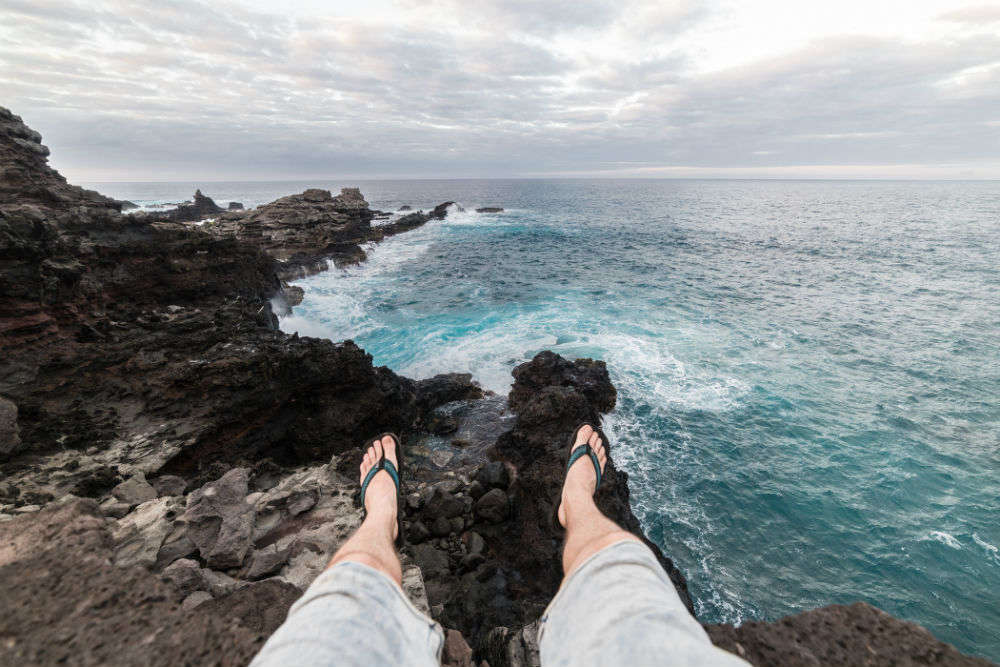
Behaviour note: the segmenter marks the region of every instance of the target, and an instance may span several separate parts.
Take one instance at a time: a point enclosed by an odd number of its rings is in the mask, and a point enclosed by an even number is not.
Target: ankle
[[[561,500],[567,528],[574,524],[588,522],[603,516],[597,507],[593,496],[587,489],[564,487]]]

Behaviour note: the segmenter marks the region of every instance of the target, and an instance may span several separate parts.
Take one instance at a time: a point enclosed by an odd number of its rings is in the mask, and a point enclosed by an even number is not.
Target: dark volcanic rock
[[[231,201],[228,205],[227,210],[232,211],[237,211],[244,210],[244,206],[242,202]]]
[[[515,383],[509,395],[509,406],[518,416],[512,430],[500,435],[492,454],[499,460],[480,469],[475,480],[481,495],[475,504],[476,528],[489,554],[472,572],[456,581],[452,578],[437,582],[431,576],[427,586],[431,605],[442,605],[441,622],[458,629],[481,649],[488,633],[494,627],[522,628],[538,618],[558,588],[562,577],[560,557],[563,531],[552,520],[564,475],[564,463],[570,436],[581,420],[600,425],[600,413],[613,409],[617,396],[603,362],[583,359],[571,362],[550,352],[544,352],[514,370]],[[626,528],[642,536],[641,529],[629,506],[627,476],[614,466],[613,448],[609,448],[609,459],[596,502],[607,515]],[[683,576],[655,545],[649,543],[667,570],[686,606],[692,607]]]
[[[748,622],[739,627],[728,625],[705,626],[713,643],[746,659],[758,667],[784,667],[788,665],[811,665],[827,667],[855,667],[861,665],[874,667],[919,666],[989,667],[993,664],[986,660],[963,655],[952,646],[935,639],[927,630],[915,624],[899,620],[881,610],[859,601],[849,606],[833,605],[804,612],[772,622]]]
[[[195,193],[193,198],[193,202],[180,204],[176,209],[160,214],[166,219],[178,222],[195,222],[203,219],[223,212],[224,210],[215,203],[213,199],[202,194],[199,188]]]
[[[455,401],[482,398],[484,394],[480,386],[474,381],[470,373],[449,373],[437,375],[427,379],[417,381],[415,384],[418,406],[421,411],[426,413],[441,405]]]
[[[477,213],[494,213],[503,212],[505,208],[499,207],[483,207],[475,209]]]
[[[133,202],[125,200],[120,200],[116,203],[118,203],[122,211],[130,210],[139,208],[139,206]]]
[[[230,212],[221,216],[207,228],[217,235],[230,236],[252,243],[282,262],[280,270],[282,279],[290,279],[325,269],[325,258],[331,258],[339,265],[363,260],[365,256],[359,245],[369,240],[372,235],[371,220],[374,215],[358,188],[344,188],[339,195],[333,196],[328,190],[310,189],[300,194],[286,196],[247,212]]]

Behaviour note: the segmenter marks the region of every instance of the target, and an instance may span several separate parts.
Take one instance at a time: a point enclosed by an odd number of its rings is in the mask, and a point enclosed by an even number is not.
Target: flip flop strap
[[[589,456],[594,468],[596,475],[596,481],[595,490],[601,485],[602,473],[599,460],[596,454],[588,443],[578,447],[572,451],[566,467],[567,472],[572,465],[578,460],[584,456]]]
[[[392,461],[382,458],[368,473],[362,483],[361,490],[361,504],[364,506],[365,495],[369,484],[375,475],[382,470],[386,471],[392,479],[396,488],[398,495],[400,487],[399,473]]]

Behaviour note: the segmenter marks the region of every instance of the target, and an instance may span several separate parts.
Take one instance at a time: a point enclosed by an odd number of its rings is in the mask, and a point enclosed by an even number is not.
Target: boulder
[[[510,475],[506,465],[502,462],[498,461],[492,461],[483,465],[476,471],[474,479],[487,489],[506,489],[510,483]]]
[[[228,205],[227,210],[231,211],[235,211],[244,210],[244,206],[242,202],[232,201]]]
[[[478,517],[493,523],[499,523],[503,521],[507,518],[509,511],[509,502],[506,494],[500,489],[494,488],[481,497],[476,503],[475,510]]]
[[[174,521],[182,506],[178,499],[170,498],[157,498],[141,504],[128,514],[118,521],[113,534],[116,544],[114,555],[114,563],[123,567],[135,565],[150,567],[155,566],[161,546],[174,527]]]
[[[473,652],[460,631],[452,629],[445,629],[445,639],[442,654],[442,667],[473,667],[472,657]]]
[[[112,495],[122,503],[131,506],[135,506],[153,499],[158,496],[156,489],[146,481],[145,475],[140,472],[127,479],[116,486],[112,490]]]
[[[235,468],[216,480],[191,493],[187,500],[187,508],[181,520],[187,525],[187,535],[197,548],[201,556],[210,567],[217,568],[240,567],[250,547],[253,536],[256,516],[254,510],[245,500],[248,493],[249,470],[245,468]]]

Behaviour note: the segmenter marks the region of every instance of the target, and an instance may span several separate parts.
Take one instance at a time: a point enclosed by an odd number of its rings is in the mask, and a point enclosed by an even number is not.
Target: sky
[[[0,0],[0,101],[42,134],[55,166],[72,181],[267,180],[323,178],[545,177],[1000,178],[1000,2],[952,0],[708,0],[351,0],[245,0],[241,2],[182,0]]]

